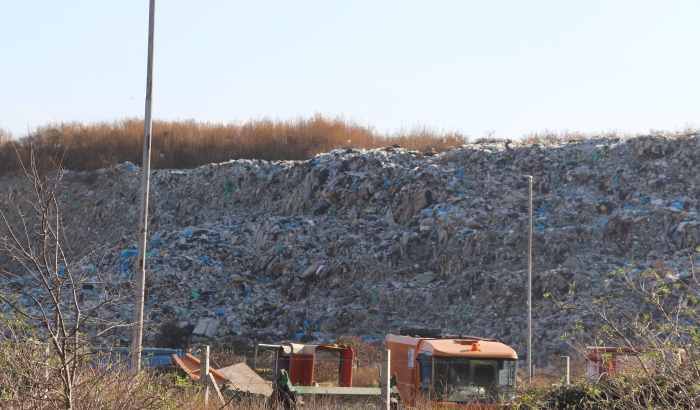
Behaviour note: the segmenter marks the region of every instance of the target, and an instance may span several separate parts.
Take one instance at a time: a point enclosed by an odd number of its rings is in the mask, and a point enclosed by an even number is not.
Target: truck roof
[[[415,338],[417,337],[394,335],[387,335],[386,343],[399,343],[407,345],[416,346],[422,352],[437,356],[474,357],[508,359],[518,359],[516,351],[510,347],[500,342],[493,340],[453,339]]]

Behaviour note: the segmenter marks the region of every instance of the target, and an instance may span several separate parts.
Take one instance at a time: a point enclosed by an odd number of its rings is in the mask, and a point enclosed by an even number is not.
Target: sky
[[[160,0],[156,7],[153,107],[153,118],[166,120],[189,119],[217,122],[239,122],[265,117],[285,119],[318,114],[341,116],[384,132],[392,132],[419,124],[441,131],[456,131],[475,137],[490,135],[509,139],[546,129],[559,131],[648,133],[651,129],[672,131],[700,125],[700,1],[412,1],[304,1]],[[144,116],[149,0],[75,1],[5,1],[0,9],[0,126],[17,136],[52,121],[107,121]]]

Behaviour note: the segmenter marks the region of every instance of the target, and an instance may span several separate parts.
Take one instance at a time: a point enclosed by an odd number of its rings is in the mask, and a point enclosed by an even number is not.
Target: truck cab
[[[386,348],[391,350],[391,373],[396,375],[397,386],[405,404],[414,405],[423,402],[453,406],[462,404],[466,407],[488,408],[489,404],[500,405],[512,402],[515,388],[518,356],[512,348],[496,340],[464,335],[443,335],[430,331],[415,330],[412,334],[387,335]]]
[[[288,374],[290,383],[299,386],[313,386],[315,382],[315,372],[318,359],[328,358],[337,363],[337,372],[338,376],[337,387],[352,387],[352,381],[354,353],[352,347],[341,345],[310,344],[286,343],[288,344],[256,344],[255,348],[253,369],[257,372],[261,372],[261,368],[270,373],[267,378],[272,381],[276,381],[282,369]]]
[[[351,347],[343,345],[285,343],[287,344],[256,344],[253,369],[265,379],[270,381],[273,391],[271,399],[274,408],[282,407],[289,410],[302,407],[312,408],[319,404],[324,408],[380,408],[384,399],[382,387],[353,387],[354,352]],[[401,399],[393,382],[387,386],[392,409],[400,407]],[[332,376],[335,380],[330,383],[324,378]],[[320,375],[324,380],[316,380]]]

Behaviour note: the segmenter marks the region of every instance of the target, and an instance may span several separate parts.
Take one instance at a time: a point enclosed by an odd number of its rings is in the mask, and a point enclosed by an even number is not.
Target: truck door
[[[292,354],[291,367],[289,374],[291,385],[302,386],[313,386],[314,371],[315,355]]]
[[[418,388],[418,396],[430,395],[432,390],[432,357],[424,354],[419,354],[417,358],[418,368],[419,381]]]

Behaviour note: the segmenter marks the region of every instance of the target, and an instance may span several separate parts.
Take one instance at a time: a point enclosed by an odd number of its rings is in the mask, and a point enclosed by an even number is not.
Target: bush
[[[676,264],[683,274],[674,274],[665,267],[663,271],[622,269],[609,273],[608,292],[594,299],[578,297],[573,286],[568,294],[557,300],[557,307],[577,312],[579,319],[575,321],[572,332],[562,336],[585,358],[587,353],[586,345],[613,347],[619,350],[601,354],[598,360],[602,373],[599,380],[582,380],[571,386],[554,388],[542,395],[526,392],[523,403],[548,404],[549,408],[566,409],[606,409],[669,408],[692,409],[700,407],[700,303],[697,296],[700,291],[700,278],[694,262],[700,258],[700,247],[694,251],[684,251]],[[633,309],[619,303],[618,296],[623,294],[637,303]]]

